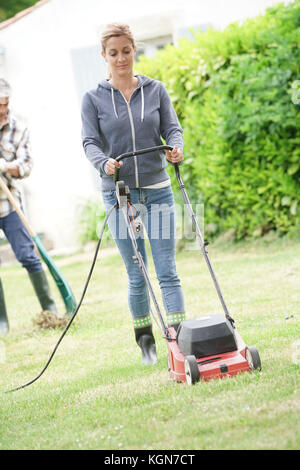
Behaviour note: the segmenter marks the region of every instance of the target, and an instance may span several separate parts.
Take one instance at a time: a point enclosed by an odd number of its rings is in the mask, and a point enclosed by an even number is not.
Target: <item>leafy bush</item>
[[[105,211],[101,200],[91,198],[81,203],[78,207],[79,232],[79,239],[83,244],[92,241],[98,241],[105,218]],[[108,229],[106,227],[103,237],[103,242],[104,244],[113,239],[112,238]]]
[[[210,227],[215,234],[232,228],[237,239],[262,235],[273,229],[280,234],[299,230],[300,207],[300,130],[299,101],[292,96],[300,78],[299,46],[300,42],[300,1],[296,1],[287,5],[280,4],[267,10],[266,14],[247,21],[241,25],[234,23],[225,30],[194,34],[194,41],[181,40],[178,46],[169,46],[150,59],[143,57],[139,64],[140,71],[164,82],[170,94],[184,130],[185,142],[185,164],[181,167],[184,181],[194,201],[204,201],[206,227]]]
[[[38,0],[1,0],[0,11],[0,22],[10,18],[12,17],[21,11],[30,7],[37,3]]]

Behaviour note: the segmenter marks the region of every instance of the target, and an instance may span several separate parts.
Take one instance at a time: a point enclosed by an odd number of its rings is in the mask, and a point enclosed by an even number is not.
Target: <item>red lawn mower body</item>
[[[248,348],[237,331],[235,329],[235,335],[237,347],[236,350],[200,358],[194,360],[198,367],[199,375],[195,371],[191,373],[186,360],[188,358],[181,351],[177,343],[176,338],[177,334],[174,328],[168,328],[170,339],[167,339],[168,357],[168,368],[171,379],[177,382],[187,382],[191,385],[199,380],[209,381],[207,380],[232,376],[244,372],[259,368],[260,364],[253,365],[251,358],[251,348],[255,354],[255,346]],[[187,356],[190,358],[195,356]]]

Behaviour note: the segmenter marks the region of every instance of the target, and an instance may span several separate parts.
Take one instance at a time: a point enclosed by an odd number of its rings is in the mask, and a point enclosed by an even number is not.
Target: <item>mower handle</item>
[[[204,240],[193,211],[193,209],[187,194],[183,183],[181,178],[178,163],[175,163],[174,166],[178,184],[188,208],[195,230],[199,238],[202,251],[216,289],[218,296],[223,308],[226,317],[234,327],[234,321],[229,313],[222,294],[217,280],[215,276],[214,272],[210,263],[206,249],[206,244],[207,244]],[[173,150],[173,147],[165,145],[159,146],[143,149],[132,152],[125,153],[115,158],[116,161],[120,161],[126,158],[147,153],[153,152],[159,150]],[[115,184],[119,179],[120,169],[115,167],[114,180]]]
[[[173,147],[166,145],[162,145],[160,146],[152,147],[135,151],[122,154],[115,158],[116,161],[120,161],[126,158],[134,156],[152,152],[159,150],[173,150]]]

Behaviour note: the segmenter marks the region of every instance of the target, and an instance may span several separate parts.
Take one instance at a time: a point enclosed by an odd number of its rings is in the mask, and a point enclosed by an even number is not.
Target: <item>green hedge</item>
[[[138,65],[138,71],[164,82],[169,92],[184,129],[185,145],[185,163],[182,167],[183,178],[194,202],[204,202],[206,228],[215,234],[231,229],[237,239],[260,236],[272,230],[282,234],[299,231],[300,211],[300,104],[300,93],[297,87],[300,83],[300,2],[297,0],[287,5],[279,4],[267,10],[266,14],[247,21],[241,25],[234,23],[222,31],[209,30],[205,33],[194,34],[194,41],[181,40],[178,46],[168,46],[153,58],[142,57]]]
[[[1,0],[0,5],[0,22],[4,21],[12,17],[21,11],[28,8],[32,6],[38,2],[38,0]]]

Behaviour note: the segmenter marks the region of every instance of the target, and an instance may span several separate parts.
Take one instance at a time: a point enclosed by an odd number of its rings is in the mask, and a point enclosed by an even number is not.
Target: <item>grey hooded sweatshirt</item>
[[[109,158],[115,158],[124,153],[161,145],[164,138],[166,145],[183,147],[183,132],[167,91],[162,83],[142,75],[138,75],[138,86],[131,96],[128,103],[120,91],[109,84],[107,80],[103,80],[96,89],[88,92],[84,95],[82,103],[82,141],[87,158],[99,172],[102,180],[102,190],[108,190],[114,189],[113,177],[105,173],[105,164]],[[120,178],[131,188],[139,188],[166,181],[169,177],[165,169],[167,165],[164,151],[158,151],[130,158],[124,159],[120,172]]]

